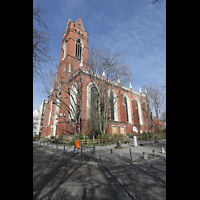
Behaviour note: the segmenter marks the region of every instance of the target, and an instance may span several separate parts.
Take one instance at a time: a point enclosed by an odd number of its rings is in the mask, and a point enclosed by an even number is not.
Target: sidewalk
[[[166,152],[166,141],[163,140],[158,143],[155,144],[154,142],[140,141],[138,142],[138,146],[134,146],[132,143],[126,144],[121,144],[122,148],[120,149],[114,148],[116,147],[115,143],[114,145],[109,145],[105,147],[96,147],[96,158],[99,158],[105,160],[110,160],[110,158],[113,162],[120,163],[127,163],[130,159],[130,148],[131,150],[132,161],[136,161],[141,160],[142,157],[143,159],[143,153],[144,151],[147,156],[149,160],[150,159],[154,158],[152,150],[154,150],[154,155],[158,156],[166,156],[166,154],[161,154],[161,148],[162,146],[165,150]],[[140,146],[140,144],[142,144],[145,146]],[[111,148],[112,150],[112,156],[111,153]]]
[[[130,161],[130,148],[131,150],[132,161],[138,161],[142,159],[143,157],[143,151],[147,155],[148,159],[153,159],[157,156],[166,156],[166,154],[161,154],[161,147],[162,147],[166,150],[166,140],[160,140],[158,144],[153,141],[144,141],[138,140],[137,142],[137,146],[134,146],[132,141],[129,142],[131,143],[125,144],[121,144],[122,148],[120,149],[115,148],[116,144],[109,145],[105,146],[95,146],[95,158],[100,159],[106,161],[112,161],[112,163],[118,163],[122,164],[126,163]],[[64,152],[64,155],[68,156],[72,156],[73,155],[74,147],[65,145],[65,152],[64,149],[64,145],[57,145],[58,153],[60,152]],[[56,144],[49,144],[41,142],[41,146],[46,148],[50,150],[56,151]],[[75,155],[76,158],[80,157],[80,150],[79,148],[79,153]],[[87,152],[84,150],[82,155],[86,156]],[[154,153],[156,156],[153,156],[153,154],[152,150],[154,150]],[[33,145],[34,144],[38,143],[35,141],[33,141]],[[144,146],[139,146],[142,144]],[[112,155],[111,152],[111,148],[112,150]],[[38,144],[40,145],[40,141]]]

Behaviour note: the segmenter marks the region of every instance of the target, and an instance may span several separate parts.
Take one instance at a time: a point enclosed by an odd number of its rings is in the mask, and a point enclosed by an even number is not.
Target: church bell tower
[[[82,67],[88,70],[89,70],[88,61],[88,33],[84,28],[83,24],[80,18],[75,22],[73,22],[70,18],[68,21],[67,27],[62,39],[62,45],[61,49],[59,67],[62,71],[65,70],[71,71],[71,68],[73,68],[73,72],[74,72],[79,69],[77,68],[82,68]]]

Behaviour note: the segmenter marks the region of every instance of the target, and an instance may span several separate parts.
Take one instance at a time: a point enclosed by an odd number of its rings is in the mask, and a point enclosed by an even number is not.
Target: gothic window
[[[94,117],[96,117],[99,111],[100,114],[101,110],[99,107],[100,102],[99,101],[99,91],[98,87],[94,82],[90,82],[87,87],[87,119]]]
[[[110,92],[110,100],[111,114],[111,120],[114,120],[114,105],[113,96],[113,92]]]
[[[108,92],[108,95],[110,103],[110,120],[118,121],[118,109],[117,102],[117,98],[116,94],[114,90],[110,89]]]
[[[82,40],[78,39],[76,41],[76,46],[75,57],[80,60],[81,60],[82,54],[82,46],[81,41]]]
[[[129,121],[128,115],[128,111],[127,100],[126,96],[124,96],[124,102],[126,110],[126,114],[127,122]]]
[[[93,110],[91,111],[98,111],[98,95],[99,97],[98,92],[95,86],[92,86],[91,89],[91,107],[89,107]]]

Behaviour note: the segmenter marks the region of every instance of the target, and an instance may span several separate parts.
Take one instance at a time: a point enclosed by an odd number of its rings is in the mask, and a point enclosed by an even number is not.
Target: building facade
[[[40,110],[37,112],[39,112],[38,119],[37,132],[36,136],[37,135],[41,136],[43,125],[44,114],[46,110],[46,105],[48,104],[48,100],[43,100],[40,106]]]
[[[80,18],[75,22],[69,19],[65,33],[63,34],[59,65],[57,74],[54,85],[47,101],[43,119],[43,125],[41,135],[44,136],[54,136],[70,134],[75,134],[76,131],[80,131],[83,134],[89,134],[91,130],[91,109],[96,107],[99,113],[103,111],[98,108],[98,104],[101,104],[100,100],[94,100],[95,95],[99,98],[103,88],[107,88],[106,93],[106,98],[110,100],[111,103],[107,104],[108,113],[106,116],[107,122],[105,132],[112,134],[134,134],[133,127],[137,127],[138,132],[143,131],[151,131],[149,126],[152,120],[152,115],[149,110],[147,93],[143,94],[140,88],[138,92],[132,90],[131,82],[129,87],[122,86],[118,77],[117,82],[106,80],[104,72],[100,75],[90,71],[88,63],[88,33],[84,28],[83,24]],[[99,126],[103,126],[101,122]]]
[[[33,111],[33,135],[39,134],[38,133],[37,129],[38,123],[38,118],[39,112],[40,111],[37,110]]]

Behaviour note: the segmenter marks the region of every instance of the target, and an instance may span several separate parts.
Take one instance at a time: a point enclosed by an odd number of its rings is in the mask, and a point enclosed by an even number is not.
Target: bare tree
[[[106,129],[109,117],[111,114],[111,110],[113,111],[114,106],[118,100],[120,96],[122,96],[121,92],[115,91],[124,84],[128,83],[131,79],[130,70],[127,65],[124,64],[123,53],[119,52],[114,52],[109,48],[92,47],[89,53],[89,63],[90,71],[93,75],[92,77],[93,81],[98,85],[99,92],[94,94],[93,95],[97,102],[97,108],[92,107],[91,112],[92,116],[91,117],[92,120],[90,125],[94,127],[94,122],[96,128],[99,128],[99,131],[96,130],[96,132],[100,132],[101,134],[105,134]],[[121,86],[118,86],[117,81],[119,81],[119,77]],[[95,111],[99,114],[93,114]],[[95,115],[96,115],[95,121],[93,120]]]
[[[142,109],[144,114],[144,118],[147,118],[148,120],[148,126],[149,130],[152,130],[153,124],[152,114],[153,106],[152,107],[151,102],[150,104],[148,98],[147,101],[143,101],[142,104]],[[143,87],[146,92],[146,87],[143,86]]]
[[[85,73],[89,74],[94,83],[98,86],[99,91],[91,93],[90,112],[89,116],[91,120],[91,131],[97,133],[99,130],[99,133],[104,134],[106,130],[107,124],[111,110],[115,109],[115,105],[119,98],[122,94],[116,91],[117,89],[121,88],[122,84],[128,83],[131,77],[130,74],[130,70],[124,63],[122,53],[113,53],[109,49],[105,49],[93,47],[90,51],[89,60],[89,64],[90,70],[88,71],[82,67],[75,71],[76,62],[65,63],[67,67],[70,63],[70,74],[67,70],[63,72],[61,77],[59,76],[54,79],[55,74],[53,72],[48,74],[43,82],[44,89],[42,90],[46,93],[56,106],[54,117],[58,119],[59,112],[61,110],[63,110],[65,116],[59,116],[61,118],[67,123],[71,124],[74,130],[74,133],[76,133],[77,127],[77,123],[81,123],[82,109],[82,90],[84,85],[85,77]],[[52,85],[54,85],[53,91],[49,92]],[[120,79],[120,85],[116,82]]]
[[[80,127],[78,130],[77,127],[77,123],[81,123],[82,107],[82,90],[84,83],[85,79],[83,75],[83,71],[79,68],[78,70],[75,70],[76,62],[71,61],[64,64],[68,67],[70,63],[70,72],[69,74],[69,70],[65,70],[59,78],[58,77],[52,70],[49,71],[42,82],[43,87],[41,91],[44,95],[49,96],[49,100],[52,101],[55,106],[54,112],[52,109],[52,114],[54,114],[54,117],[57,121],[59,116],[61,118],[66,122],[64,123],[70,123],[74,130],[74,133],[80,132]],[[61,109],[63,111],[64,115],[60,115],[60,114]]]
[[[50,68],[46,69],[48,70],[44,70],[46,71],[42,73],[44,74],[40,76],[42,77],[41,79],[41,83],[40,87],[38,87],[39,92],[40,90],[41,96],[42,96],[47,99],[49,96],[54,87],[54,85],[57,74],[55,71]]]
[[[39,6],[39,4],[37,4],[37,5],[33,10],[33,77],[36,78],[41,77],[41,76],[43,73],[44,68],[44,64],[50,61],[51,61],[51,57],[49,54],[50,51],[49,46],[49,40],[50,30],[43,19],[43,17],[46,11]]]
[[[153,108],[156,114],[156,118],[158,125],[158,131],[160,131],[160,129],[159,116],[164,104],[165,96],[165,95],[162,90],[162,86],[155,83],[151,83],[147,85],[142,86],[144,87],[143,88],[145,87],[147,91],[150,107],[152,110]]]
[[[163,121],[161,122],[166,122],[166,107],[162,113],[161,111],[161,117],[159,118]]]

